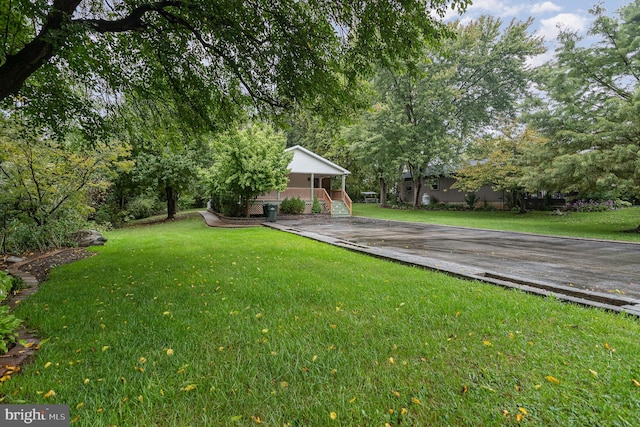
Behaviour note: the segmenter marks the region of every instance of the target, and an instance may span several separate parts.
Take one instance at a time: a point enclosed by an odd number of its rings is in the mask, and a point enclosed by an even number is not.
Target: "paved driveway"
[[[640,244],[548,236],[412,223],[356,218],[319,222],[307,220],[278,222],[278,228],[313,237],[313,235],[328,236],[357,250],[359,246],[378,249],[387,253],[395,253],[399,255],[398,259],[423,258],[430,260],[434,265],[455,266],[471,268],[477,273],[519,283],[540,282],[570,288],[583,289],[589,292],[621,297],[626,300],[630,298],[640,305]]]

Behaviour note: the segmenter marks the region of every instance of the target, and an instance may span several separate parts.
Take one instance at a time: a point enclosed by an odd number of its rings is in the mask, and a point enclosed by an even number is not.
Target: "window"
[[[431,190],[439,190],[439,180],[438,178],[434,178],[429,181],[429,186]]]
[[[405,184],[405,190],[408,191],[412,191],[413,189],[413,184],[412,180],[405,180],[404,186]]]

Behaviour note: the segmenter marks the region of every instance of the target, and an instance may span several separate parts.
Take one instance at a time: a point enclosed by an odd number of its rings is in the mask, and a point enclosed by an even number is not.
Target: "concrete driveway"
[[[438,270],[465,277],[545,295],[553,294],[561,299],[640,315],[640,244],[586,239],[558,237],[402,222],[353,217],[354,218],[319,221],[305,220],[281,221],[265,224],[278,229],[388,259]]]

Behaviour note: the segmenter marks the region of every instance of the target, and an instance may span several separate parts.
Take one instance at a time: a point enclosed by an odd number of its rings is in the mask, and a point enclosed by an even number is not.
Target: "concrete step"
[[[332,211],[331,213],[332,217],[349,217],[351,216],[349,210],[344,202],[340,201],[333,201],[332,206]]]

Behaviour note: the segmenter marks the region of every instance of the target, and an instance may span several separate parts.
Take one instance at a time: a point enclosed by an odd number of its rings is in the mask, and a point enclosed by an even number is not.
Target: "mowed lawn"
[[[392,263],[265,228],[230,229],[206,228],[201,220],[193,219],[108,232],[108,242],[95,257],[54,269],[40,291],[21,304],[16,311],[44,340],[33,362],[0,386],[3,403],[69,404],[73,425],[86,426],[396,426],[534,425],[545,426],[636,426],[640,424],[640,323],[637,318],[572,305]]]
[[[631,233],[623,231],[637,228],[640,223],[640,207],[626,208],[614,211],[600,212],[566,212],[561,215],[556,215],[548,211],[533,211],[523,214],[512,211],[454,211],[413,209],[402,209],[381,208],[374,204],[354,204],[353,215],[393,220],[419,222],[444,225],[459,226],[532,233],[612,240],[620,240],[640,242],[640,233]]]

